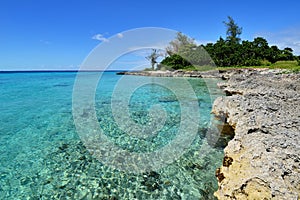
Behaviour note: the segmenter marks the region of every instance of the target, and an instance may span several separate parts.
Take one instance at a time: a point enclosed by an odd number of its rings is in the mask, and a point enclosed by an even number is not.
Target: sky
[[[182,32],[192,38],[199,43],[215,42],[221,36],[226,38],[226,28],[222,22],[227,20],[227,16],[231,16],[243,30],[241,37],[244,40],[252,40],[258,36],[266,38],[270,45],[276,45],[281,48],[291,47],[296,55],[300,55],[300,1],[296,0],[281,1],[277,0],[253,0],[249,1],[233,0],[211,0],[207,1],[191,0],[182,1],[158,0],[145,1],[137,0],[120,1],[114,0],[16,0],[1,0],[0,5],[0,70],[62,70],[79,69],[95,48],[100,45],[109,46],[111,40],[115,39],[121,43],[126,39],[126,33],[131,30],[146,27],[155,27]],[[126,68],[135,61],[135,65],[146,66],[147,62],[142,49],[139,53],[135,52],[130,56],[119,55],[119,59],[111,61],[113,69],[122,69]],[[128,50],[131,45],[127,43]],[[141,43],[143,39],[138,37]]]

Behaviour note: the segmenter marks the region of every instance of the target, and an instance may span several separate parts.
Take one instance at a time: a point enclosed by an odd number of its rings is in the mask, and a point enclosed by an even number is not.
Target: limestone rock
[[[265,70],[260,71],[252,70],[245,70],[247,71],[233,73],[227,83],[221,85],[229,96],[223,97],[219,97],[214,103],[212,112],[216,115],[223,119],[235,129],[235,137],[230,141],[225,149],[225,155],[223,165],[216,173],[219,181],[219,188],[215,195],[220,199],[296,199],[300,199],[300,87],[300,74],[282,74],[277,70],[273,71]]]
[[[198,71],[189,71],[177,70],[175,71],[134,71],[117,73],[117,74],[122,75],[132,75],[145,76],[164,77],[183,77],[202,78],[222,78],[223,75],[217,70],[205,71],[204,72]]]

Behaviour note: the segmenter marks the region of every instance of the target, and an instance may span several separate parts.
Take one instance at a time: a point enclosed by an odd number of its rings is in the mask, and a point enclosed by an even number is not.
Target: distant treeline
[[[209,54],[217,66],[227,67],[228,66],[255,66],[266,65],[280,61],[294,60],[296,58],[293,54],[293,50],[288,47],[281,50],[276,46],[269,46],[267,40],[261,37],[257,37],[252,41],[243,41],[240,43],[233,43],[227,40],[221,38],[215,43],[210,43],[202,47],[209,53]]]
[[[239,66],[251,66],[270,65],[278,61],[299,60],[299,56],[294,56],[292,49],[288,47],[281,49],[274,45],[269,47],[267,40],[261,37],[257,37],[252,41],[246,41],[248,40],[241,41],[240,36],[242,32],[242,28],[237,25],[231,17],[228,17],[228,21],[224,23],[227,28],[226,35],[227,35],[226,39],[221,38],[214,43],[209,43],[205,45],[196,45],[194,40],[179,32],[174,40],[169,43],[171,44],[167,48],[165,58],[157,65],[157,69],[192,69],[201,66],[208,66],[215,65],[220,67]],[[155,50],[147,59],[156,58],[151,61],[152,65],[152,69],[154,69],[154,65],[158,56],[158,52]]]

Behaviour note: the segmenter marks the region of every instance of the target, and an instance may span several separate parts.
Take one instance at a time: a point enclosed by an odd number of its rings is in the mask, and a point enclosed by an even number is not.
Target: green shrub
[[[161,63],[163,66],[167,66],[171,67],[176,70],[179,69],[183,69],[188,68],[193,65],[185,59],[181,57],[181,56],[177,54],[174,54],[170,56],[165,58],[165,59],[161,61]]]
[[[245,60],[244,65],[247,66],[261,66],[262,65],[261,61],[257,59],[251,59],[253,58]]]
[[[272,63],[269,61],[265,59],[266,60],[263,60],[261,61],[261,65],[266,66],[271,66]]]

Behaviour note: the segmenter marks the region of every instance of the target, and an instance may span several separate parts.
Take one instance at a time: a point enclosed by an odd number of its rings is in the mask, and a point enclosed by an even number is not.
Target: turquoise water
[[[151,106],[159,104],[165,111],[166,117],[163,125],[156,134],[149,137],[137,137],[119,128],[112,113],[111,96],[120,77],[113,72],[104,72],[95,94],[95,108],[97,120],[105,135],[117,146],[129,152],[143,153],[156,151],[168,144],[175,138],[181,121],[181,112],[180,101],[195,102],[199,105],[199,125],[196,136],[191,144],[187,146],[182,156],[162,168],[138,173],[123,171],[105,164],[90,154],[77,132],[75,126],[72,113],[72,101],[73,87],[76,76],[75,72],[29,72],[25,73],[0,73],[0,163],[0,199],[213,199],[213,193],[217,188],[217,182],[215,176],[215,169],[221,165],[223,154],[222,147],[208,144],[206,133],[210,123],[211,102],[218,96],[222,95],[221,91],[216,88],[216,79],[187,79],[195,91],[196,97],[187,97],[179,100],[170,89],[155,84],[155,80],[151,77],[141,77],[127,76],[133,83],[145,79],[153,83],[145,85],[135,90],[128,103],[130,117],[136,124],[145,125],[153,123],[149,117],[148,112]],[[96,72],[85,72],[87,79],[96,75]],[[172,82],[173,78],[166,78]],[[205,86],[209,85],[210,90]]]

